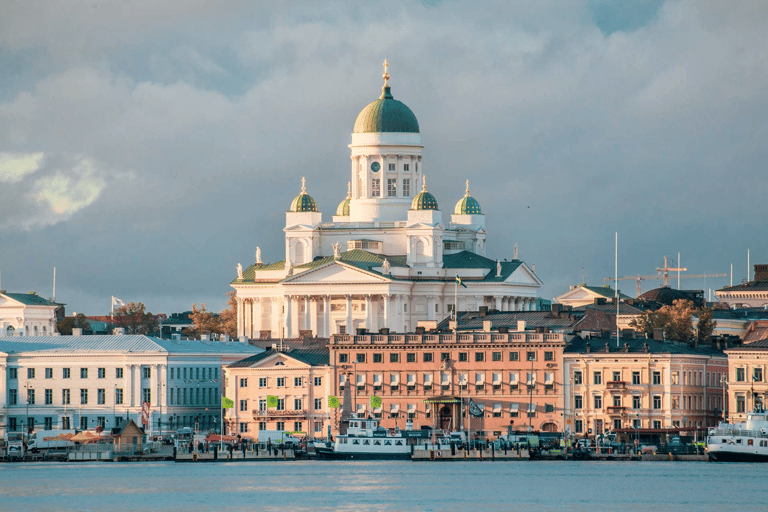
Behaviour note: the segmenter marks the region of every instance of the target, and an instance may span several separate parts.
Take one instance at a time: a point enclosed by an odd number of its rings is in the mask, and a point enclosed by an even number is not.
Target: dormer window
[[[369,251],[380,252],[382,249],[382,242],[373,240],[364,240],[352,240],[347,242],[347,250],[349,251],[354,249],[371,250]]]

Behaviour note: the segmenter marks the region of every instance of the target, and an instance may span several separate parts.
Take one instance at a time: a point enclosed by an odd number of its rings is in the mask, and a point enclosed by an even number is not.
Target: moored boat
[[[768,412],[763,408],[756,408],[753,412],[747,413],[747,417],[745,422],[733,424],[722,422],[715,428],[709,429],[707,441],[707,452],[710,461],[725,462],[768,462]]]
[[[363,418],[353,414],[349,421],[349,426],[346,434],[337,435],[334,441],[329,441],[325,443],[315,443],[314,448],[317,457],[327,459],[360,460],[387,460],[410,459],[414,445],[424,441],[429,435],[429,431],[402,429],[389,430],[380,426],[378,420],[374,418]]]

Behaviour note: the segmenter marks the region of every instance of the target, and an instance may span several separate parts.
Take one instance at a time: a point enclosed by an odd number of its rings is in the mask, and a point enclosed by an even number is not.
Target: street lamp
[[[115,429],[118,426],[116,417],[116,413],[117,391],[118,387],[117,389],[118,384],[114,384],[113,403],[113,423]]]
[[[29,422],[29,404],[30,400],[29,391],[30,390],[29,383],[25,383],[26,395],[26,413],[25,420],[27,423],[27,429],[31,428],[30,427]]]

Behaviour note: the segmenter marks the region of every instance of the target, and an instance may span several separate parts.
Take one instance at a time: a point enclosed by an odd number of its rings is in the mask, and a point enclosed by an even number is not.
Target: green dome
[[[426,176],[422,174],[422,191],[415,196],[411,205],[411,210],[439,210],[437,202],[435,197],[427,191],[426,184]]]
[[[394,99],[388,86],[384,86],[380,98],[366,106],[359,114],[354,124],[353,133],[377,133],[388,132],[411,133],[419,133],[419,125],[415,115],[404,103]]]
[[[469,193],[469,180],[467,180],[467,186],[465,196],[460,200],[457,203],[454,210],[454,215],[461,215],[472,214],[481,215],[482,213],[480,205],[478,201],[472,197]]]
[[[289,212],[316,212],[318,211],[316,203],[312,197],[306,193],[305,183],[305,179],[302,177],[302,192],[292,201]]]
[[[348,195],[339,205],[336,212],[336,216],[341,216],[348,217],[350,214],[351,189],[351,182],[348,182]]]

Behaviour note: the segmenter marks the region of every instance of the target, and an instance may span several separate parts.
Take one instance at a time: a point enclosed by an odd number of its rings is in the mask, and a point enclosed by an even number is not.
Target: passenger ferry
[[[759,462],[768,462],[768,412],[763,408],[757,408],[752,412],[747,414],[746,422],[730,424],[722,421],[717,428],[709,428],[707,442],[707,452],[710,461]]]
[[[418,444],[429,438],[430,431],[412,430],[410,420],[407,424],[406,430],[389,430],[380,426],[378,419],[358,417],[355,413],[350,418],[347,434],[337,435],[334,442],[315,443],[314,447],[317,457],[326,459],[383,460],[411,459],[413,445]]]

